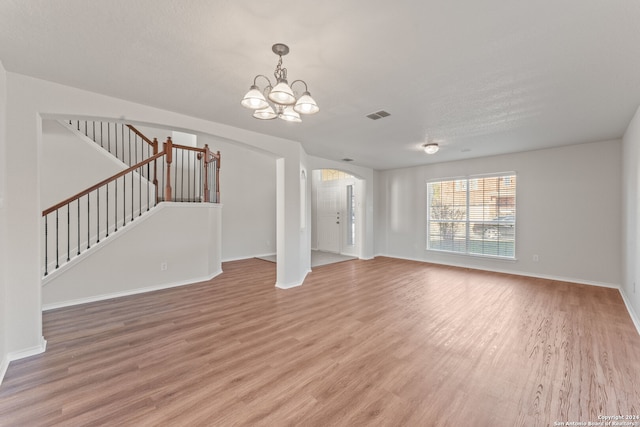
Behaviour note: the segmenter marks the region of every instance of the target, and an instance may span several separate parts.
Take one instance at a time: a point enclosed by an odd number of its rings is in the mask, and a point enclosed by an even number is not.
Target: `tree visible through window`
[[[427,182],[427,196],[427,250],[447,251],[468,254],[511,258],[515,258],[516,182],[515,173]]]

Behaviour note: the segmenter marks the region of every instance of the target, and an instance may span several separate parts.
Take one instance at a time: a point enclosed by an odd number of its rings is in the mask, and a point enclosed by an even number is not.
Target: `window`
[[[466,254],[510,258],[515,258],[516,182],[515,173],[427,182],[427,249],[432,250],[454,252]]]
[[[341,180],[351,178],[353,177],[349,174],[345,172],[337,170],[331,169],[322,169],[321,172],[321,181],[326,181]]]

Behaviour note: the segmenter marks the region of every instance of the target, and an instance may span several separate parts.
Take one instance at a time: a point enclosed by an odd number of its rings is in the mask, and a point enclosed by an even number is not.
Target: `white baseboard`
[[[580,284],[616,289],[620,292],[628,312],[639,334],[640,334],[640,318],[633,308],[621,285],[603,282],[589,281],[582,279],[540,274],[500,269],[491,269],[473,266],[469,267],[468,265],[452,263],[446,263],[429,261],[422,259],[408,258],[381,254],[377,254],[377,256],[400,259],[456,267],[473,269],[521,276],[538,278],[557,281]]]
[[[221,269],[207,277],[203,277],[191,279],[187,281],[181,281],[165,284],[123,291],[97,295],[88,297],[48,304],[44,304],[41,311],[45,311],[98,301],[129,296],[144,293],[171,288],[189,285],[198,283],[208,281],[221,274],[222,270]]]
[[[227,258],[224,259],[220,262],[230,262],[243,260],[255,258],[262,258],[267,257],[274,256],[278,255],[275,253],[270,253],[266,254],[250,255],[241,257]]]
[[[47,341],[41,336],[39,340],[39,343],[35,346],[17,351],[11,352],[4,356],[0,365],[0,384],[2,383],[10,362],[43,353],[46,351],[46,347]]]
[[[280,289],[289,289],[300,286],[303,284],[309,272],[312,272],[310,271],[311,270],[307,271],[299,282],[296,282],[285,284],[280,283],[276,282],[275,287],[279,288]]]
[[[287,284],[281,284],[276,282],[275,287],[281,289],[289,289],[297,287],[302,285],[304,283],[300,282],[293,283]]]
[[[32,356],[42,353],[46,351],[46,347],[47,341],[41,335],[38,345],[18,351],[8,353],[8,360],[13,361]]]
[[[620,288],[619,290],[624,302],[628,312],[638,332],[639,335],[640,333],[640,318],[637,313],[636,313],[627,296],[626,293],[623,288]]]
[[[9,360],[7,356],[4,356],[1,362],[0,363],[0,385],[1,385],[9,365]]]
[[[485,271],[499,273],[537,278],[572,283],[603,287],[616,289],[620,289],[622,285],[612,283],[592,281],[576,278],[551,275],[547,275],[528,272],[517,271],[510,269],[502,269],[490,268],[479,266],[472,266],[462,263],[451,263],[414,258],[402,257],[393,255],[377,254],[377,256],[407,260],[440,265]],[[511,260],[506,260],[507,263],[511,263]]]

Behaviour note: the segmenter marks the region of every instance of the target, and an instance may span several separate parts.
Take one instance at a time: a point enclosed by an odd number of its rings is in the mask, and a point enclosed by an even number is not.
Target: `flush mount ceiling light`
[[[269,78],[263,75],[255,76],[253,83],[241,102],[242,106],[254,110],[253,117],[262,120],[268,120],[277,118],[292,122],[301,122],[300,114],[314,114],[319,111],[319,107],[309,93],[306,82],[302,80],[295,80],[289,85],[287,79],[287,69],[282,67],[282,56],[289,54],[289,48],[286,44],[277,43],[272,46],[272,51],[280,57],[274,73],[275,85],[274,87]],[[295,83],[300,83],[304,85],[304,91],[298,98],[292,89]],[[268,84],[262,89],[256,84],[259,77],[265,78]]]
[[[426,153],[431,155],[437,153],[439,150],[439,145],[436,143],[425,143],[427,144],[423,144],[422,146],[425,152]]]

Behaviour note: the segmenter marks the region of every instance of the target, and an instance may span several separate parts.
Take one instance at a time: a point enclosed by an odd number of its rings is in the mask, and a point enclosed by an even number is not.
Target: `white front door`
[[[328,185],[324,183],[318,187],[317,198],[317,228],[318,250],[338,253],[340,252],[341,232],[340,197],[340,187],[337,185]]]

